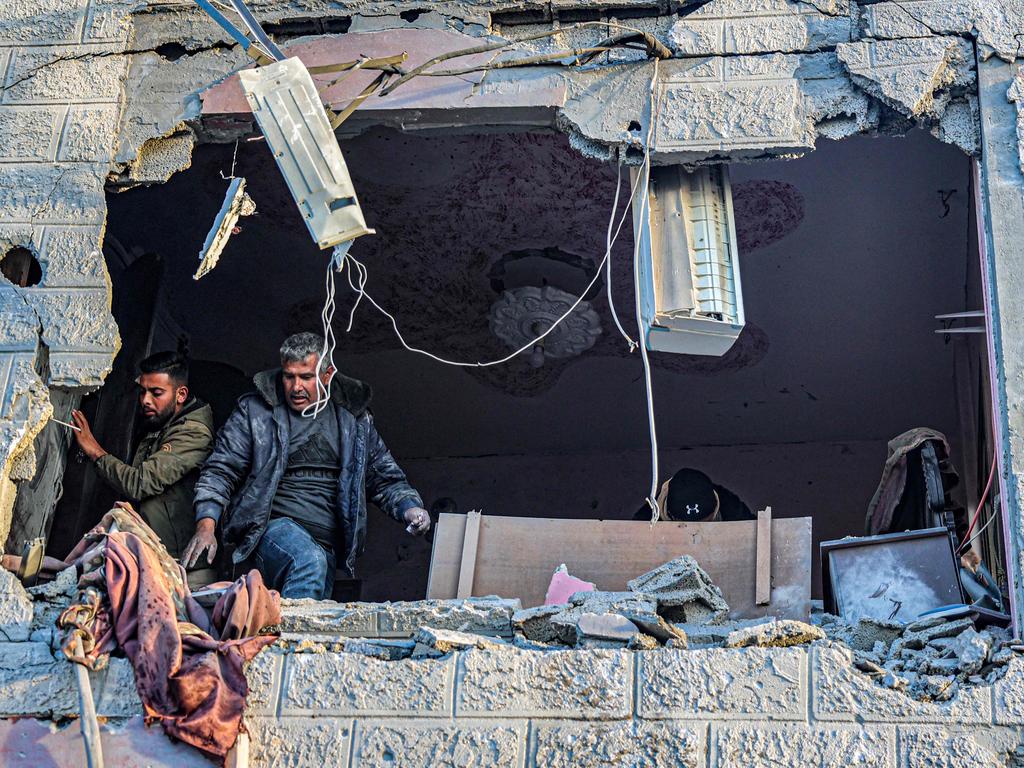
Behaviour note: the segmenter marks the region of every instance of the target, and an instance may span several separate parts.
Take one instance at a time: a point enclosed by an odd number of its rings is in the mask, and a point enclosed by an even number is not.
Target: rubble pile
[[[917,700],[942,702],[953,698],[961,686],[991,684],[1001,678],[1015,653],[1024,651],[1020,640],[1012,638],[1008,630],[993,626],[977,631],[971,618],[927,617],[908,624],[865,618],[853,624],[831,614],[819,614],[814,620],[829,638],[851,647],[855,667],[874,679],[879,685],[903,692]]]

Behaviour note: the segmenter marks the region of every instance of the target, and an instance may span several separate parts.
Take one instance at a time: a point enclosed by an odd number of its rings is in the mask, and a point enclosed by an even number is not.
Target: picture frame
[[[953,536],[946,527],[825,541],[820,544],[824,608],[828,612],[851,621],[868,618],[909,623],[927,611],[965,602],[961,586]]]

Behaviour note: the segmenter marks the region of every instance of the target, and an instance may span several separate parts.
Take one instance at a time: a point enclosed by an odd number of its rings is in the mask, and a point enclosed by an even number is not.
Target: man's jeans
[[[328,599],[333,591],[336,561],[334,553],[325,551],[301,525],[287,518],[277,518],[270,521],[260,541],[255,554],[255,564],[268,588],[279,590],[282,597]]]

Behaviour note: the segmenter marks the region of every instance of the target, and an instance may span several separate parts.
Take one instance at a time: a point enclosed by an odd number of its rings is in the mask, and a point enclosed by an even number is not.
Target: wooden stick
[[[73,662],[75,669],[79,695],[81,726],[88,768],[104,768],[99,724],[95,708],[88,671],[84,664]],[[75,640],[75,655],[84,659],[84,651],[80,634]]]
[[[772,517],[771,506],[758,512],[757,519],[755,590],[755,605],[768,605],[771,601],[771,535]]]
[[[475,573],[481,517],[480,511],[468,511],[467,516],[456,598],[462,599],[471,596]]]

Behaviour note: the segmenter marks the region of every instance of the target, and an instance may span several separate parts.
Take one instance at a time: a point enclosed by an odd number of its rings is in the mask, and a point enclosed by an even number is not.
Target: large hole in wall
[[[27,248],[18,246],[7,250],[0,259],[0,274],[14,285],[21,287],[29,287],[37,285],[42,280],[42,269],[35,255]]]
[[[904,137],[824,141],[804,159],[733,166],[732,175],[748,329],[723,359],[652,353],[663,479],[681,467],[696,467],[740,496],[753,510],[770,504],[776,517],[814,517],[814,595],[820,596],[816,542],[864,532],[864,514],[881,475],[888,440],[911,427],[930,426],[948,435],[961,476],[976,483],[989,465],[990,447],[963,439],[968,424],[986,434],[987,369],[983,336],[937,335],[935,315],[981,307],[968,158],[920,131]],[[402,349],[386,320],[362,303],[350,334],[344,332],[353,295],[339,286],[336,359],[344,373],[372,383],[376,424],[424,499],[492,515],[628,519],[642,506],[648,483],[648,439],[640,361],[615,332],[602,290],[591,299],[603,329],[593,347],[580,355],[532,366],[526,356],[487,370],[447,367]],[[450,358],[475,361],[503,356],[509,349],[491,332],[487,314],[500,293],[511,253],[562,260],[549,274],[570,273],[601,259],[616,170],[577,155],[563,136],[526,133],[419,137],[380,128],[342,143],[369,224],[378,232],[353,246],[370,271],[368,290],[396,316],[408,342]],[[197,148],[191,168],[165,184],[110,196],[107,250],[117,318],[125,341],[109,383],[95,399],[99,433],[124,454],[131,444],[132,368],[138,359],[188,336],[193,356],[193,391],[213,404],[219,426],[256,371],[275,366],[277,345],[287,333],[318,328],[327,255],[315,249],[264,142],[242,142],[235,172],[246,177],[258,214],[241,222],[215,271],[198,283],[192,279],[200,246],[223,198],[233,146]],[[424,595],[431,546],[371,509],[366,553],[359,564],[362,599],[417,599]],[[66,551],[113,499],[73,458],[50,547]],[[614,250],[613,291],[622,318],[632,318],[631,233],[627,227]]]

